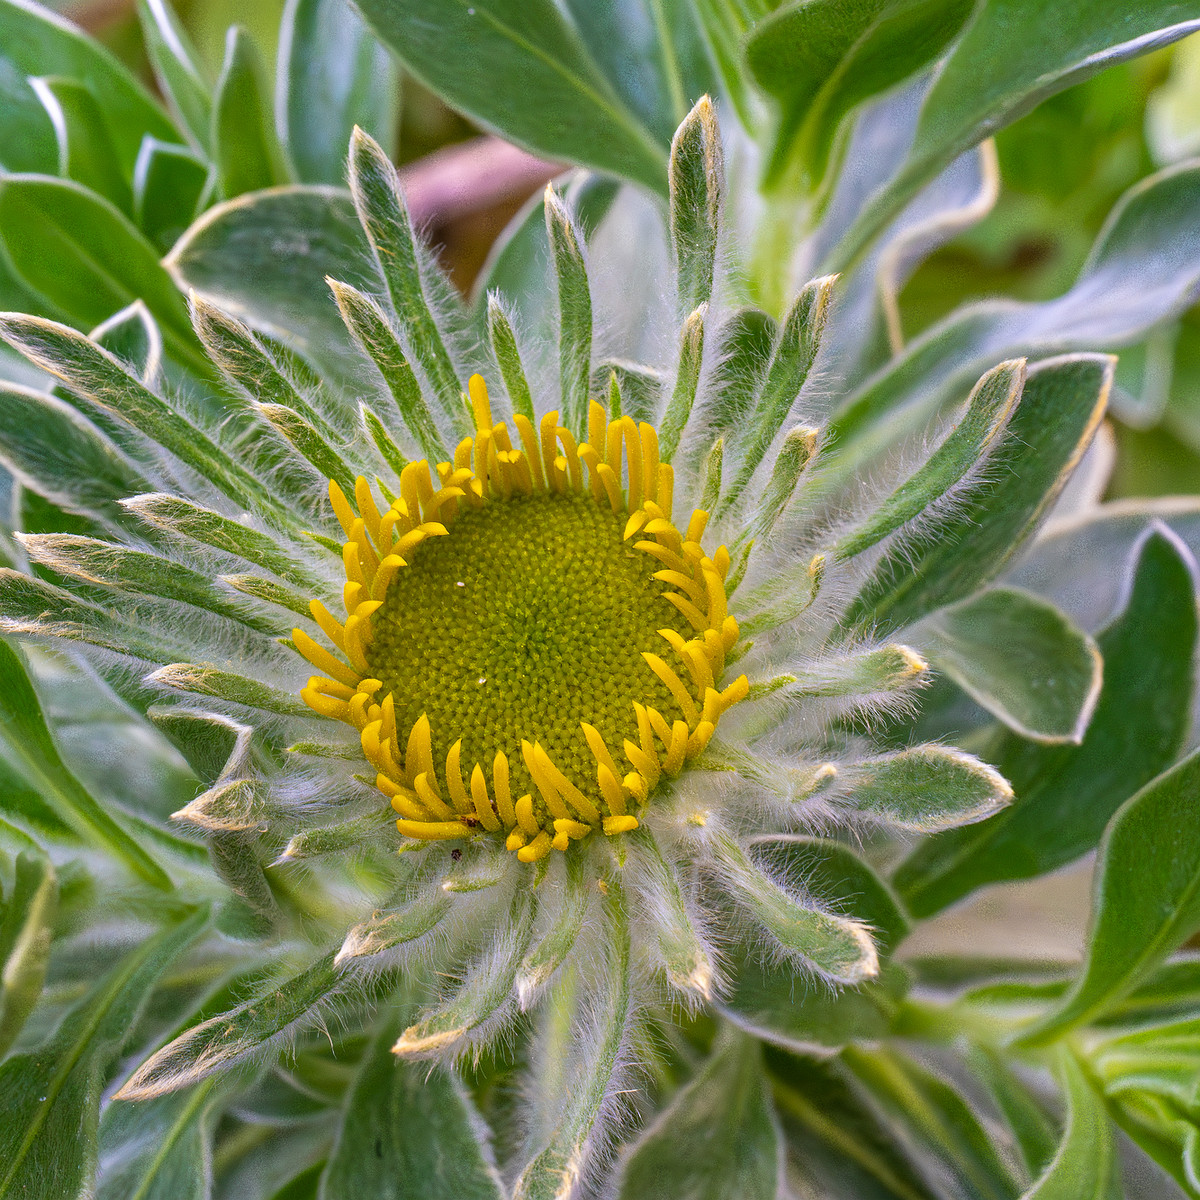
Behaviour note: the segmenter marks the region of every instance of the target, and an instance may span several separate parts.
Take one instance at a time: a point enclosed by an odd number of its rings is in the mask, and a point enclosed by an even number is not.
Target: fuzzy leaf
[[[290,1031],[312,1023],[319,1017],[321,1005],[331,999],[340,989],[333,953],[328,953],[299,974],[272,987],[259,996],[227,1012],[204,1021],[179,1036],[144,1062],[116,1095],[123,1100],[148,1099],[189,1086],[278,1041]]]
[[[952,1194],[968,1195],[979,1200],[1015,1200],[1019,1190],[985,1127],[966,1100],[950,1083],[897,1051],[884,1048],[868,1050],[853,1046],[843,1051],[842,1060],[857,1079],[869,1104],[886,1117],[898,1140],[930,1156],[936,1176],[943,1179],[948,1172],[956,1187]]]
[[[595,1128],[613,1088],[614,1076],[629,1034],[633,999],[631,991],[631,950],[624,892],[618,880],[610,880],[605,913],[609,926],[604,960],[593,972],[596,978],[590,1004],[583,1010],[574,981],[547,1001],[566,1017],[574,1035],[570,1062],[555,1062],[556,1079],[542,1081],[558,1118],[543,1147],[523,1168],[512,1193],[513,1200],[568,1200],[586,1169],[586,1152],[605,1137]],[[539,1099],[546,1102],[545,1090]]]
[[[371,294],[380,291],[381,281],[349,197],[340,189],[306,184],[250,195],[210,208],[177,243],[163,263],[183,291],[193,289],[219,308],[237,315],[255,330],[275,335],[338,378],[360,375],[362,358],[351,343],[332,297],[316,283],[327,275],[344,280]]]
[[[170,889],[170,880],[159,865],[127,831],[84,788],[63,762],[20,658],[7,643],[0,642],[0,724],[9,758],[37,790],[73,825],[105,845],[114,856],[145,881],[159,888]]]
[[[336,956],[338,967],[350,959],[370,956],[414,942],[432,932],[450,910],[451,899],[444,893],[428,897],[420,897],[401,907],[376,912],[373,916],[351,928]]]
[[[346,146],[356,124],[371,134],[389,154],[394,150],[400,81],[392,55],[374,39],[356,10],[345,0],[292,0],[285,8],[279,36],[277,110],[280,138],[299,178],[305,182],[340,184],[344,178]]]
[[[426,276],[439,268],[422,260],[424,252],[415,235],[394,167],[379,145],[360,129],[355,129],[350,146],[350,185],[356,212],[372,248],[411,358],[424,372],[454,430],[466,431],[461,381],[438,324],[429,308],[434,290]]]
[[[363,843],[373,840],[388,827],[394,828],[395,812],[382,806],[377,810],[337,823],[305,829],[291,837],[282,854],[270,865],[275,866],[355,849]]]
[[[1040,362],[1029,371],[1021,402],[1010,419],[1003,444],[992,453],[988,474],[936,529],[936,537],[929,536],[887,550],[845,615],[846,628],[873,626],[881,622],[893,628],[913,622],[929,612],[964,597],[994,576],[1033,530],[1064,485],[1102,418],[1113,375],[1113,359],[1097,355],[1078,355]]]
[[[831,269],[845,269],[919,190],[962,152],[1036,106],[1041,100],[1115,63],[1176,40],[1200,28],[1193,6],[1183,0],[1154,0],[1131,10],[1123,0],[1068,0],[1056,7],[1053,28],[1046,27],[1042,37],[1029,37],[1029,29],[1042,28],[1043,0],[984,0],[939,71],[923,106],[915,138],[901,172],[866,206],[837,248]]]
[[[823,900],[811,901],[806,891],[783,886],[761,871],[730,835],[715,835],[711,847],[721,866],[723,884],[767,934],[778,952],[803,964],[835,984],[857,985],[876,976],[879,971],[878,951],[865,922],[827,910]]]
[[[1029,593],[1010,588],[994,588],[931,615],[912,636],[934,666],[945,673],[969,695],[1022,736],[1043,742],[1081,743],[1100,693],[1104,664],[1094,641],[1071,623],[1058,609]]]
[[[1121,1172],[1111,1125],[1103,1103],[1090,1085],[1084,1068],[1072,1052],[1065,1049],[1061,1052],[1059,1065],[1067,1100],[1067,1125],[1057,1152],[1045,1171],[1023,1196],[1023,1200],[1119,1200],[1124,1193],[1121,1184]]]
[[[26,81],[31,77],[53,75],[75,80],[89,88],[107,118],[123,175],[131,175],[144,133],[166,140],[176,138],[170,122],[144,89],[107,49],[53,12],[28,0],[1,0],[0,5],[0,76],[5,79],[4,120],[0,129],[0,161],[12,172],[34,171],[52,175],[58,167],[54,130],[47,112]]]
[[[196,146],[205,150],[210,144],[212,103],[211,90],[198,65],[198,56],[189,41],[187,33],[170,6],[169,0],[138,0],[138,15],[147,53],[159,88]]]
[[[244,29],[235,25],[227,31],[223,66],[214,92],[212,118],[212,149],[221,194],[227,199],[249,192],[287,183],[289,179],[271,117],[270,104],[265,91],[263,67],[254,44]]]
[[[359,6],[380,37],[412,71],[458,109],[534,153],[582,162],[602,171],[638,181],[659,192],[665,191],[667,142],[656,139],[627,106],[586,49],[577,32],[551,0],[484,0],[471,4],[433,0],[362,0]],[[446,56],[445,47],[453,44],[461,60],[489,64],[486,72],[462,72]],[[557,114],[553,123],[544,120],[547,112]]]
[[[680,336],[680,347],[675,385],[660,424],[660,456],[663,462],[671,462],[686,427],[694,405],[702,369],[705,334],[704,323],[708,311],[705,305],[690,313],[684,322]]]
[[[209,1200],[212,1181],[210,1110],[215,1098],[213,1081],[205,1081],[190,1090],[139,1103],[117,1102],[107,1105],[99,1125],[99,1177],[95,1200]]]
[[[0,1059],[5,1055],[40,996],[48,962],[58,899],[58,880],[49,859],[24,853],[17,858],[14,885],[0,912]]]
[[[99,515],[111,520],[122,512],[117,502],[127,496],[150,489],[150,485],[134,466],[95,426],[71,406],[50,395],[9,384],[0,384],[0,459],[22,484],[68,512]]]
[[[620,1179],[619,1200],[720,1200],[776,1200],[783,1170],[779,1132],[757,1046],[747,1037],[728,1030],[722,1034],[702,1071],[675,1097],[670,1106],[630,1150]]]
[[[678,304],[681,315],[689,314],[712,299],[725,184],[723,151],[714,107],[706,95],[700,99],[676,132],[672,144],[669,169],[670,195],[670,221],[678,283]]]
[[[893,880],[911,913],[928,916],[988,882],[1041,875],[1094,848],[1108,819],[1130,795],[1172,762],[1183,743],[1194,684],[1192,656],[1198,634],[1191,557],[1166,533],[1154,533],[1140,546],[1125,611],[1097,640],[1105,665],[1105,682],[1088,730],[1080,746],[1044,747],[1008,734],[991,756],[1017,796],[1009,807],[983,824],[945,833],[920,845],[898,869]]]
[[[878,982],[834,993],[823,983],[797,979],[791,972],[774,969],[730,945],[728,975],[729,988],[720,1001],[723,1012],[741,1027],[770,1042],[806,1052],[815,1047],[839,1046],[853,1039],[885,1036],[908,984],[904,970],[885,964]],[[852,851],[831,842],[795,837],[763,839],[754,845],[756,858],[783,884],[818,897],[822,903],[853,914],[870,926],[882,952],[886,954],[907,934],[908,924],[886,885]]]
[[[144,235],[157,251],[165,253],[175,244],[208,199],[214,178],[209,166],[188,148],[147,138],[143,143],[133,179],[134,218]]]
[[[835,278],[831,276],[813,280],[803,288],[793,302],[778,332],[752,412],[748,416],[738,473],[722,501],[723,507],[730,507],[743,492],[789,414],[806,381],[816,357],[829,308]]]
[[[1191,815],[1200,784],[1200,752],[1155,779],[1122,806],[1107,829],[1098,854],[1092,921],[1085,963],[1075,984],[1058,1008],[1023,1037],[1029,1043],[1044,1044],[1108,1009],[1155,969],[1173,951],[1200,927],[1200,829]]]
[[[552,186],[548,187],[543,200],[548,240],[554,264],[558,299],[559,322],[561,421],[580,438],[585,428],[591,369],[593,325],[592,305],[587,271],[583,256],[583,234]]]
[[[962,418],[919,470],[878,506],[864,522],[837,543],[833,553],[840,559],[848,559],[870,548],[939,501],[946,499],[974,468],[978,468],[1002,434],[1006,424],[1020,398],[1025,381],[1026,367],[1024,359],[1001,364],[981,378],[968,398]]]
[[[101,1087],[161,973],[185,951],[207,922],[207,913],[202,910],[175,927],[152,937],[126,955],[84,999],[70,1011],[52,1035],[37,1049],[10,1057],[0,1068],[0,1197],[8,1200],[57,1200],[82,1193],[94,1168]]]
[[[159,261],[156,250],[119,210],[73,181],[25,175],[0,176],[0,227],[9,258],[22,279],[78,324],[89,329],[140,298],[161,325],[168,351],[180,362],[205,374],[208,365],[195,340],[181,295]]]
[[[854,809],[905,830],[928,833],[984,821],[1012,801],[1013,791],[1004,778],[988,764],[953,748],[933,744],[919,747],[856,763],[849,771],[850,803]]]
[[[936,58],[957,33],[973,8],[972,0],[862,0],[849,4],[828,0],[792,0],[755,25],[746,43],[746,61],[758,84],[781,102],[782,111],[769,170],[777,182],[790,161],[796,161],[812,186],[822,180],[840,122],[856,105],[894,86]]]
[[[493,1163],[483,1124],[453,1073],[397,1060],[390,1048],[408,1012],[391,1012],[367,1050],[347,1098],[337,1141],[321,1181],[319,1200],[344,1200],[369,1195],[374,1200],[503,1200],[505,1193]]]
[[[536,893],[542,934],[523,959],[515,981],[520,1007],[527,1011],[562,967],[583,929],[591,908],[592,887],[587,875],[586,866],[580,857],[572,856],[561,870],[555,864],[550,875],[539,886]]]

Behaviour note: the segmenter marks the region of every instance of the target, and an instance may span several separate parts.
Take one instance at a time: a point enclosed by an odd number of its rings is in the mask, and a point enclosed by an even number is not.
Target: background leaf
[[[49,956],[58,898],[57,876],[48,858],[22,853],[17,859],[14,883],[0,910],[0,1058],[6,1053],[40,996]]]

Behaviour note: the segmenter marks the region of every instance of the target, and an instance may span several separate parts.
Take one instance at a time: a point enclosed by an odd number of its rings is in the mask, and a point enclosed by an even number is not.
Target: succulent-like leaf
[[[1043,742],[1081,743],[1100,693],[1104,663],[1094,642],[1051,605],[1030,594],[1010,588],[994,588],[931,615],[912,636],[938,670],[943,671],[969,695],[1021,735]]]
[[[185,30],[167,0],[138,0],[138,16],[148,56],[161,92],[173,109],[181,124],[197,148],[204,150],[210,145],[212,102],[211,88],[203,76],[196,53]]]

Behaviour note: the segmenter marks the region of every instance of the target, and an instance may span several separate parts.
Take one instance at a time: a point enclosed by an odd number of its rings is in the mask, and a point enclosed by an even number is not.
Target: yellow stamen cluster
[[[383,510],[366,479],[357,479],[354,506],[333,481],[329,493],[344,534],[344,622],[314,599],[311,614],[337,654],[296,629],[295,646],[319,670],[301,694],[315,712],[354,725],[380,788],[399,814],[399,832],[425,841],[504,832],[508,849],[529,863],[600,828],[609,836],[637,828],[637,814],[662,776],[675,777],[708,743],[723,712],[748,694],[746,676],[718,687],[739,628],[726,606],[727,549],[721,545],[710,559],[700,545],[708,514],[694,511],[682,533],[672,522],[673,468],[659,461],[656,431],[625,416],[610,422],[600,404],[590,405],[587,441],[578,444],[553,411],[539,425],[516,414],[517,447],[504,423],[494,424],[484,380],[476,374],[469,384],[477,435],[458,444],[453,463],[411,463],[400,475],[400,494]]]

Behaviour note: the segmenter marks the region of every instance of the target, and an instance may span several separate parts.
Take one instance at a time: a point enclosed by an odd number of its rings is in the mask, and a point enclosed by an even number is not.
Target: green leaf
[[[670,225],[678,283],[678,313],[684,317],[711,300],[725,187],[724,158],[716,114],[708,96],[700,99],[676,132],[672,144],[669,168],[670,196]]]
[[[845,628],[899,627],[966,596],[1000,571],[1058,496],[1101,420],[1112,379],[1113,359],[1097,355],[1079,355],[1047,360],[1030,369],[1018,408],[1009,421],[1004,441],[990,456],[988,473],[929,535],[888,548],[844,616]]]
[[[59,174],[68,177],[106,199],[128,216],[132,214],[132,196],[127,175],[121,171],[105,115],[87,85],[69,78],[50,76],[33,79],[29,81],[50,114],[59,140]]]
[[[860,1083],[865,1101],[886,1117],[900,1143],[930,1157],[938,1177],[948,1173],[960,1194],[983,1200],[1014,1200],[1019,1191],[985,1127],[962,1095],[947,1081],[896,1050],[882,1048],[870,1050],[851,1045],[842,1052],[842,1061]]]
[[[101,198],[72,181],[25,175],[0,176],[0,230],[12,264],[25,282],[81,326],[89,329],[140,298],[161,326],[168,351],[183,364],[205,371],[207,365],[191,330],[185,303],[169,274],[162,268],[155,250],[120,211]]]
[[[848,803],[854,810],[906,830],[930,833],[984,821],[1011,802],[1014,793],[1002,775],[983,761],[954,748],[930,744],[855,763],[847,770]]]
[[[195,1083],[274,1043],[291,1031],[317,1022],[323,1005],[339,991],[339,981],[332,953],[328,953],[297,975],[273,985],[262,994],[218,1016],[214,1016],[187,1030],[144,1062],[118,1092],[116,1099],[143,1100],[172,1092]]]
[[[157,324],[141,301],[135,301],[92,330],[88,337],[115,357],[121,360],[149,387],[157,382],[162,363],[162,336]]]
[[[583,234],[558,195],[549,186],[545,192],[544,207],[548,242],[554,263],[557,288],[559,320],[558,328],[561,422],[579,438],[583,437],[586,427],[590,384],[593,329],[592,304],[586,267],[583,256]]]
[[[1022,736],[1046,743],[1082,741],[1100,693],[1104,665],[1094,640],[1075,627],[1058,609],[1027,592],[998,586],[930,615],[911,636],[935,668],[943,672],[975,700]]]
[[[348,0],[290,0],[285,9],[279,34],[276,108],[280,139],[299,179],[305,182],[340,184],[344,178],[346,149],[355,125],[364,128],[390,155],[394,152],[400,92],[399,74],[390,53],[377,42]]]
[[[913,145],[899,174],[868,203],[837,247],[826,269],[845,270],[916,193],[962,152],[1030,110],[1047,97],[1115,63],[1181,38],[1200,27],[1193,5],[1184,0],[1153,0],[1131,9],[1123,0],[1066,0],[1055,7],[1053,23],[1046,23],[1043,0],[984,0],[939,71],[923,105]]]
[[[1108,819],[1129,796],[1172,762],[1184,741],[1194,684],[1192,657],[1198,635],[1191,558],[1168,534],[1155,532],[1140,546],[1127,604],[1121,616],[1097,640],[1105,665],[1105,682],[1088,730],[1080,746],[1040,746],[1007,734],[991,756],[1016,793],[1009,808],[979,826],[946,832],[918,847],[895,873],[894,882],[910,911],[925,917],[989,882],[1042,875],[1093,849]]]
[[[895,86],[936,58],[961,28],[975,4],[971,0],[792,0],[755,25],[745,44],[746,62],[759,85],[780,102],[781,112],[767,177],[778,186],[791,163],[811,189],[824,178],[836,135],[845,116],[860,103]]]
[[[175,131],[155,102],[110,52],[70,23],[30,0],[1,0],[0,5],[0,72],[4,117],[0,125],[0,162],[7,171],[54,173],[59,159],[53,127],[44,106],[26,81],[28,77],[57,76],[74,80],[89,88],[106,117],[124,178],[130,177],[144,133],[166,140],[175,140]]]
[[[744,1035],[725,1030],[701,1072],[679,1094],[628,1153],[617,1196],[621,1200],[643,1200],[652,1196],[659,1200],[775,1200],[781,1181],[782,1163],[779,1133],[756,1044]]]
[[[1009,1062],[1006,1054],[993,1048],[975,1045],[968,1051],[967,1062],[983,1082],[1010,1129],[1029,1179],[1037,1178],[1051,1161],[1057,1145],[1056,1133],[1042,1108]]]
[[[704,306],[691,313],[684,322],[681,330],[678,365],[674,387],[660,424],[660,457],[663,462],[671,462],[686,427],[693,408],[702,370],[705,333],[704,323],[708,308]]]
[[[17,859],[14,885],[0,912],[0,1059],[6,1054],[40,996],[48,962],[58,899],[58,881],[50,860],[23,852]]]
[[[135,1104],[118,1101],[107,1105],[99,1125],[99,1174],[95,1200],[209,1200],[212,1181],[211,1146],[212,1105],[216,1099],[213,1081],[205,1081],[190,1090]]]
[[[1124,1193],[1121,1187],[1121,1175],[1112,1128],[1103,1103],[1089,1084],[1084,1068],[1070,1050],[1064,1049],[1060,1056],[1059,1065],[1067,1101],[1067,1125],[1057,1152],[1044,1172],[1024,1195],[1023,1200],[1120,1200]]]
[[[20,657],[6,642],[0,642],[0,731],[10,759],[35,788],[76,828],[105,845],[115,857],[148,883],[168,890],[172,883],[160,866],[126,830],[83,787],[63,762]]]
[[[578,162],[646,185],[657,192],[665,192],[668,141],[656,139],[623,102],[559,8],[549,0],[364,0],[358,5],[380,37],[422,81],[476,121],[537,154]],[[481,70],[464,71],[458,68],[461,61],[487,65]],[[446,46],[455,46],[454,56],[447,56]]]
[[[198,64],[199,58],[168,0],[138,0],[138,16],[148,56],[161,92],[171,106],[181,125],[197,148],[207,150],[210,144],[212,104],[211,89]]]
[[[0,1197],[4,1200],[55,1200],[80,1194],[88,1187],[95,1164],[100,1089],[162,972],[188,948],[207,922],[207,912],[200,911],[180,924],[150,938],[128,953],[64,1019],[52,1035],[36,1049],[10,1057],[0,1068]]]
[[[271,118],[271,109],[265,93],[262,65],[256,48],[244,29],[235,25],[227,31],[224,61],[214,94],[212,117],[212,150],[221,194],[227,199],[249,192],[290,182]]]
[[[1000,364],[981,378],[969,396],[961,419],[919,469],[876,507],[864,522],[837,542],[833,552],[839,559],[848,559],[870,548],[921,514],[937,501],[949,501],[957,488],[982,462],[1000,438],[1011,415],[1020,400],[1026,377],[1026,365],[1024,359]]]
[[[797,978],[793,972],[773,969],[735,945],[726,946],[728,986],[719,1003],[726,1016],[750,1032],[773,1043],[808,1052],[814,1047],[839,1046],[852,1039],[881,1037],[887,1033],[908,982],[904,970],[885,963],[878,982],[834,992],[822,983]],[[851,851],[832,842],[796,837],[763,839],[755,843],[755,855],[779,882],[817,897],[822,903],[853,914],[871,928],[881,952],[886,955],[907,933],[908,925],[888,887]]]
[[[71,406],[53,396],[7,384],[0,384],[0,461],[26,487],[69,512],[85,515],[97,514],[109,520],[120,517],[119,499],[148,490],[151,485],[108,439]]]
[[[360,129],[355,130],[350,145],[350,186],[358,218],[368,238],[392,303],[410,359],[424,372],[453,428],[466,433],[461,381],[438,323],[430,310],[435,286],[436,265],[423,260],[425,251],[416,238],[394,167],[380,146]]]
[[[213,178],[210,167],[187,148],[166,143],[147,137],[139,154],[133,177],[133,210],[136,223],[158,252],[166,253],[185,232],[210,194]]]
[[[451,1072],[397,1059],[390,1049],[401,1027],[412,1014],[392,1000],[385,1003],[390,1010],[365,1055],[347,1098],[337,1140],[321,1181],[320,1200],[348,1200],[369,1195],[373,1200],[503,1200],[504,1194],[482,1123],[457,1079]]]
[[[1092,1019],[1120,1000],[1200,927],[1200,828],[1191,816],[1200,784],[1200,756],[1198,752],[1146,785],[1117,812],[1105,833],[1098,855],[1091,927],[1083,970],[1060,1005],[1023,1037],[1029,1044],[1043,1044]]]

